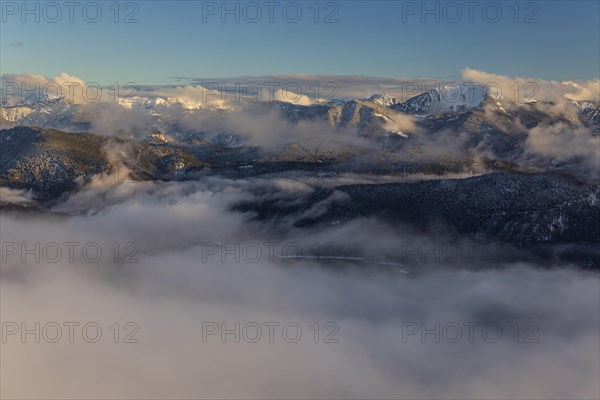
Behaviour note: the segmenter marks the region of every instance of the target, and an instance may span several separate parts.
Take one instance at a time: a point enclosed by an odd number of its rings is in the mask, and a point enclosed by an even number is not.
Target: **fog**
[[[406,261],[401,269],[380,267],[399,251],[400,243],[445,240],[432,233],[419,236],[409,230],[380,221],[359,219],[319,229],[294,227],[293,221],[257,222],[250,213],[232,212],[232,206],[245,199],[290,198],[316,189],[308,183],[281,180],[258,182],[215,180],[170,183],[160,182],[116,183],[104,176],[55,204],[52,216],[1,214],[2,256],[0,288],[2,319],[2,398],[541,398],[598,398],[600,299],[599,275],[564,265],[542,268],[522,261],[493,265],[439,263],[428,265]],[[290,254],[314,255],[316,249],[352,249],[368,261],[288,258]],[[103,331],[96,344],[93,326],[84,338],[80,329],[87,323],[96,323]],[[21,336],[23,327],[35,331],[35,322],[41,323],[39,344],[32,333]],[[238,340],[231,332],[222,337],[222,323],[231,331],[239,323]],[[55,333],[53,322],[62,326],[62,337],[52,344]],[[71,344],[65,323],[77,323]],[[70,260],[66,245],[69,241],[78,243]],[[333,194],[326,202],[344,202],[344,196]],[[309,210],[316,215],[324,212],[323,203]],[[262,330],[262,336],[254,342],[256,323]],[[295,324],[283,335],[282,326]],[[63,249],[60,257],[51,242]]]

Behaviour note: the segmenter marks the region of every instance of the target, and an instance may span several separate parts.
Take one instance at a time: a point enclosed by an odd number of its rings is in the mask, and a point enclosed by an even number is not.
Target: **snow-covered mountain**
[[[447,85],[441,88],[437,88],[427,91],[408,100],[402,103],[391,104],[391,108],[404,113],[413,114],[429,114],[437,112],[454,111],[464,111],[472,108],[479,107],[488,96],[486,89],[480,85]]]
[[[59,128],[66,130],[81,129],[86,127],[85,121],[80,121],[78,118],[80,110],[80,106],[68,102],[63,98],[57,98],[53,99],[39,99],[35,101],[25,102],[10,106],[6,106],[0,107],[0,120],[3,128],[14,126],[47,127]]]
[[[222,145],[222,137],[226,134],[228,144],[235,144],[235,132],[223,131],[207,132],[180,126],[178,116],[192,114],[200,110],[213,112],[222,115],[244,108],[258,115],[262,112],[276,110],[290,123],[313,120],[321,120],[338,130],[351,128],[366,136],[381,135],[396,133],[403,137],[410,136],[394,127],[394,118],[399,114],[407,114],[419,117],[419,122],[436,114],[443,114],[435,120],[435,127],[448,121],[449,127],[456,125],[457,113],[466,115],[459,122],[468,117],[467,113],[479,110],[491,104],[496,111],[519,118],[523,115],[535,125],[540,121],[552,121],[551,117],[544,116],[538,102],[529,101],[518,104],[510,104],[511,108],[505,110],[500,99],[490,95],[483,86],[462,84],[449,85],[422,93],[403,102],[385,93],[377,94],[365,99],[335,100],[307,105],[303,105],[279,101],[250,104],[229,104],[223,101],[199,102],[187,97],[140,95],[128,98],[119,98],[111,106],[115,105],[127,113],[134,113],[149,124],[142,133],[146,134],[153,129],[172,135],[200,135],[202,140],[214,138]],[[93,120],[98,117],[96,104],[72,104],[61,98],[44,98],[9,106],[0,106],[0,127],[22,126],[52,128],[68,131],[89,131],[93,126]],[[600,132],[600,104],[590,101],[569,101],[577,109],[582,121],[595,132]],[[494,123],[483,123],[484,127]],[[536,114],[536,118],[528,118]]]
[[[126,98],[117,98],[117,104],[130,109],[153,110],[158,110],[162,108],[173,108],[178,107],[185,110],[193,110],[206,109],[230,111],[234,109],[232,106],[225,101],[219,99],[215,99],[208,103],[207,102],[195,101],[189,98],[165,96],[167,97],[155,96],[134,96]]]
[[[45,127],[70,131],[84,129],[89,118],[86,114],[94,114],[94,106],[98,104],[106,104],[106,102],[76,104],[69,102],[64,97],[52,98],[40,95],[35,99],[19,102],[10,105],[4,104],[0,106],[0,120],[3,128],[14,126]],[[235,109],[223,101],[217,100],[209,102],[200,102],[187,98],[182,98],[154,96],[134,96],[130,97],[119,97],[113,103],[125,110],[131,110],[159,117],[170,110],[176,110],[190,111],[204,109],[219,111],[231,111]]]
[[[389,107],[399,104],[400,104],[400,101],[396,98],[392,96],[390,96],[386,93],[384,92],[381,94],[376,94],[367,99],[367,101],[384,106]]]
[[[571,105],[572,104],[579,108],[581,114],[584,120],[588,123],[594,128],[596,132],[600,132],[600,103],[589,101],[571,101]]]

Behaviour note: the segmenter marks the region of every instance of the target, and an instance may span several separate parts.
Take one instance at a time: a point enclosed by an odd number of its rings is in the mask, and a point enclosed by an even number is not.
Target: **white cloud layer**
[[[96,242],[106,253],[99,263],[87,262],[77,255],[74,262],[23,262],[14,256],[1,266],[2,321],[34,323],[97,322],[103,329],[102,340],[95,344],[85,342],[77,329],[74,343],[67,342],[67,330],[59,343],[34,343],[32,335],[22,344],[19,335],[10,335],[2,346],[2,398],[490,398],[598,398],[599,310],[598,275],[567,269],[538,270],[519,262],[505,269],[470,271],[447,265],[406,275],[354,268],[339,270],[340,264],[325,266],[307,262],[270,261],[265,253],[258,263],[215,255],[206,259],[202,242],[248,243],[270,240],[293,241],[308,249],[316,241],[362,248],[373,259],[397,249],[399,242],[416,239],[410,231],[394,230],[365,220],[317,231],[293,229],[276,237],[277,227],[256,225],[243,215],[229,211],[230,205],[249,196],[244,182],[110,184],[102,180],[57,205],[56,210],[78,214],[68,219],[1,217],[3,243]],[[230,329],[237,323],[296,322],[304,331],[298,343],[288,343],[278,331],[272,344],[266,334],[258,343],[236,342],[232,334],[222,343],[218,335],[202,340],[202,322],[227,323]],[[485,341],[479,329],[471,343],[465,329],[460,342],[437,341],[431,333],[423,343],[420,335],[401,339],[406,322],[424,323],[432,330],[436,323],[499,323],[504,333],[496,343]],[[137,264],[114,263],[110,244],[138,243]],[[138,325],[137,344],[123,343],[124,324],[130,320]],[[262,185],[276,196],[307,188],[279,183]],[[323,343],[327,321],[338,325],[337,343]],[[536,323],[535,343],[522,343],[527,322]],[[309,327],[319,321],[321,336],[317,344]],[[120,322],[120,343],[114,343],[113,322]],[[516,343],[512,324],[518,321],[520,336]]]

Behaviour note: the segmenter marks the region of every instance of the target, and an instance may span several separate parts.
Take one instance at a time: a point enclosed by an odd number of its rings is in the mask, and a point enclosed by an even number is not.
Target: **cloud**
[[[251,196],[294,196],[307,187],[277,183],[211,181],[207,182],[93,184],[57,204],[55,210],[72,214],[71,218],[18,218],[2,213],[3,243],[94,242],[105,252],[99,263],[84,260],[79,247],[73,262],[26,261],[14,256],[1,265],[2,322],[25,322],[30,330],[36,322],[78,322],[74,343],[69,343],[66,327],[60,343],[34,342],[31,334],[23,344],[19,335],[11,336],[2,344],[3,382],[1,396],[9,398],[301,398],[597,398],[599,301],[598,275],[570,269],[536,269],[518,262],[489,270],[464,269],[454,264],[412,270],[410,275],[392,274],[370,265],[364,268],[342,264],[319,264],[312,261],[290,262],[264,253],[253,263],[247,257],[235,258],[235,253],[207,255],[203,242],[237,244],[292,241],[308,252],[317,243],[338,243],[342,249],[352,246],[375,260],[397,250],[400,242],[416,239],[412,232],[373,221],[358,220],[320,230],[296,228],[281,231],[275,224],[256,224],[247,214],[230,212],[230,205]],[[211,336],[203,343],[202,325],[207,322],[224,323],[232,330],[236,324],[279,322],[272,344],[265,329],[259,342],[235,341],[235,334]],[[434,332],[436,322],[446,327],[455,322],[463,327],[461,339],[453,344],[430,333],[423,340],[420,333],[403,338],[407,323],[423,324]],[[139,244],[134,256],[138,263],[114,263],[114,246],[131,242]],[[84,341],[79,329],[87,322],[97,322],[103,330],[102,339],[95,344]],[[290,321],[304,329],[297,343],[285,341],[279,328]],[[490,322],[501,326],[502,336],[496,341],[485,340],[481,328]],[[136,323],[138,343],[123,343],[127,321]],[[479,323],[471,342],[465,323]],[[115,322],[119,322],[119,343],[114,343]],[[323,342],[329,334],[337,343]],[[524,338],[537,339],[535,343],[524,342]],[[452,329],[440,335],[454,336]]]
[[[589,130],[582,127],[573,127],[563,123],[558,123],[550,126],[540,126],[532,128],[529,132],[525,145],[525,153],[521,158],[528,161],[547,164],[552,163],[561,166],[572,164],[570,169],[581,173],[585,173],[594,178],[598,178],[600,169],[600,135],[591,135]]]
[[[416,123],[415,117],[408,115],[400,113],[391,113],[388,121],[384,125],[384,127],[387,131],[394,132],[401,134],[409,132],[417,132],[420,130]]]
[[[317,98],[314,99],[310,97],[300,93],[295,92],[292,90],[277,90],[274,94],[274,100],[279,101],[302,105],[311,105],[325,100]]]
[[[140,95],[148,95],[154,97],[158,97],[178,99],[183,101],[182,105],[188,108],[201,108],[210,107],[220,109],[225,109],[229,108],[232,102],[227,102],[227,97],[223,95],[216,89],[202,87],[201,85],[196,86],[186,85],[188,86],[166,87],[158,87],[148,90],[140,89]]]
[[[600,80],[576,81],[553,81],[522,77],[512,77],[501,75],[493,74],[469,68],[462,70],[462,80],[474,82],[484,85],[488,85],[493,94],[502,96],[503,101],[510,102],[520,102],[524,99],[557,102],[563,103],[566,99],[575,100],[583,100],[600,101]]]
[[[100,102],[92,104],[85,104],[79,113],[80,118],[85,121],[89,121],[91,126],[90,130],[95,133],[106,136],[135,137],[141,137],[149,134],[152,130],[156,121],[155,117],[149,112],[145,112],[140,110],[127,108],[111,102]]]
[[[186,81],[193,85],[206,85],[222,87],[233,91],[237,86],[250,89],[257,86],[264,89],[265,98],[272,88],[287,91],[306,96],[312,99],[330,100],[334,99],[367,98],[375,94],[385,92],[403,101],[424,91],[433,89],[438,80],[431,78],[419,77],[415,78],[377,77],[358,75],[342,75],[322,74],[318,75],[300,74],[283,74],[279,75],[227,77],[219,78],[173,77],[178,83]]]
[[[207,106],[226,108],[261,101],[277,100],[307,105],[316,102],[336,99],[365,98],[384,92],[400,101],[404,101],[425,91],[441,87],[445,83],[435,78],[394,78],[359,76],[291,74],[253,77],[248,76],[210,79],[178,77],[177,82],[190,82],[183,86],[136,86],[136,95],[178,98],[184,100],[186,106],[200,108]],[[519,102],[525,98],[548,101],[581,100],[600,101],[600,80],[576,81],[552,81],[521,77],[511,77],[465,68],[462,72],[462,79],[467,82],[473,82],[489,86],[493,94],[500,93],[506,102]],[[105,90],[100,97],[96,98],[97,87],[93,82],[88,83],[88,93],[83,90],[86,86],[83,80],[63,72],[57,76],[49,78],[31,73],[15,74],[5,74],[1,77],[4,84],[14,83],[18,85],[25,84],[27,89],[33,89],[37,83],[49,93],[57,92],[56,84],[61,88],[64,96],[71,98],[77,103],[88,103],[114,100],[113,90]]]
[[[30,195],[24,190],[20,190],[12,189],[5,187],[0,187],[0,199],[2,203],[30,203],[32,200]]]
[[[88,103],[104,94],[94,86],[87,84],[80,78],[63,72],[53,77],[47,77],[33,73],[11,74],[4,74],[0,76],[0,80],[2,91],[2,100],[10,105],[19,104],[23,102],[29,102],[34,103],[43,100],[47,97],[52,99],[63,97],[73,103],[80,104]]]
[[[24,45],[24,43],[22,42],[13,42],[9,43],[9,46],[14,47],[23,47]]]

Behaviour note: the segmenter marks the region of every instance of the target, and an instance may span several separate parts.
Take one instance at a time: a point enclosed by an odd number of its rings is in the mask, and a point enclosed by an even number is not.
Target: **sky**
[[[376,1],[304,1],[210,2],[192,1],[79,2],[71,9],[62,2],[23,2],[1,1],[0,70],[1,74],[30,72],[51,77],[64,72],[107,86],[115,82],[133,82],[150,85],[172,84],[185,79],[289,74],[308,74],[359,75],[389,77],[427,77],[450,80],[459,78],[461,69],[472,68],[496,74],[554,80],[588,80],[600,77],[600,9],[598,1],[477,1],[472,7],[465,1],[448,2]]]

